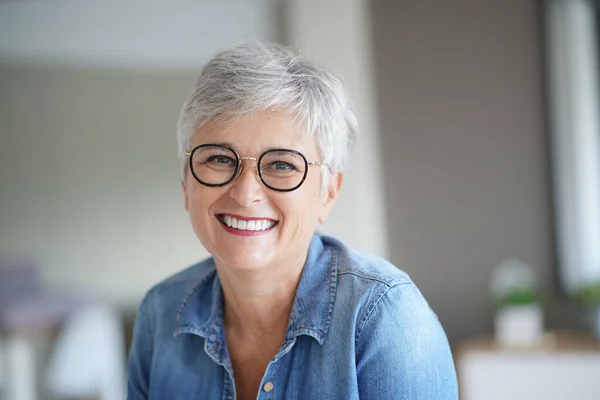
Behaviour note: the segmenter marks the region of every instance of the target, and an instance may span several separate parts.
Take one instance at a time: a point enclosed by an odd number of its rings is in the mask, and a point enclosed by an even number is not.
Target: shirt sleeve
[[[385,288],[368,304],[358,322],[356,334],[356,363],[360,399],[453,400],[458,399],[458,388],[453,360],[446,336],[438,319],[414,284],[410,282]]]
[[[133,338],[129,354],[129,358],[127,378],[127,400],[144,400],[149,398],[150,376],[151,364],[153,349],[153,329],[150,316],[150,295],[148,294],[140,304],[134,325]]]

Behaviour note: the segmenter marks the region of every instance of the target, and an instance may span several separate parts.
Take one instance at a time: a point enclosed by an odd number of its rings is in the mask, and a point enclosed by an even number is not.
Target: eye
[[[269,164],[269,169],[276,171],[286,172],[295,171],[296,167],[292,164],[284,161],[274,161]]]
[[[213,155],[215,156],[210,156],[206,161],[206,163],[215,164],[215,165],[224,166],[231,166],[235,165],[235,160],[230,157],[222,155]]]

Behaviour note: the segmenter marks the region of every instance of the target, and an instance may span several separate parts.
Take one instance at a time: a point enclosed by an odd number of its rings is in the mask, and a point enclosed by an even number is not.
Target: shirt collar
[[[310,244],[307,258],[299,284],[290,317],[290,325],[287,333],[291,331],[294,337],[301,335],[306,335],[314,337],[322,345],[330,326],[335,298],[337,283],[337,275],[338,263],[337,253],[333,247],[325,246],[320,236],[315,235]]]
[[[300,335],[307,335],[316,339],[319,344],[323,344],[331,322],[337,283],[338,257],[334,247],[325,246],[320,236],[315,235],[312,239],[309,247],[308,254],[291,311],[285,342],[291,341]],[[199,281],[183,300],[177,319],[175,335],[182,333],[193,333],[212,340],[224,336],[223,309],[223,294],[219,278],[214,265],[214,260],[211,258],[205,262],[210,269]]]
[[[207,273],[196,283],[190,292],[185,297],[180,307],[177,317],[177,321],[174,335],[181,333],[190,333],[197,334],[204,337],[209,337],[217,326],[222,325],[223,315],[223,296],[220,281],[215,266],[213,258],[210,258],[200,264],[207,268]]]

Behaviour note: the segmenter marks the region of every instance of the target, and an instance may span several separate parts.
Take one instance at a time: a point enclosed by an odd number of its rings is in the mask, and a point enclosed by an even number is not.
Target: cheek
[[[213,199],[215,194],[205,190],[203,187],[197,187],[197,186],[189,191],[187,201],[189,214],[194,224],[201,224],[206,221],[210,207],[217,199]]]
[[[312,231],[316,227],[320,203],[320,196],[318,191],[305,191],[307,192],[290,193],[288,197],[281,199],[278,203],[281,212],[286,220],[291,223],[293,229],[299,233],[306,231]]]

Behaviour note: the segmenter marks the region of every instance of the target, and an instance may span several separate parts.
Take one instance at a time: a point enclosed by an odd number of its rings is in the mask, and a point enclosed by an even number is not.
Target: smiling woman
[[[129,360],[128,399],[318,398],[323,399],[457,399],[457,385],[450,349],[440,322],[407,275],[386,261],[350,248],[334,238],[314,234],[317,225],[326,220],[341,190],[344,170],[356,131],[356,121],[343,85],[335,76],[282,46],[266,44],[243,44],[220,52],[204,68],[181,112],[178,128],[184,202],[197,237],[212,257],[188,268],[151,289],[140,306]]]

